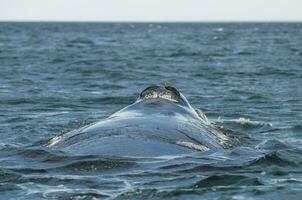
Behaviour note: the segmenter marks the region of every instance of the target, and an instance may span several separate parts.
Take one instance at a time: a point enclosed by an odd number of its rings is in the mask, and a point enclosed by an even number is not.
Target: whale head
[[[207,121],[206,117],[201,110],[197,109],[196,110],[191,106],[189,102],[186,98],[179,90],[172,86],[153,85],[148,87],[141,92],[137,100],[131,105],[125,108],[128,110],[129,109],[149,111],[150,113],[165,112],[173,112],[182,114],[186,114],[203,120],[203,121]]]

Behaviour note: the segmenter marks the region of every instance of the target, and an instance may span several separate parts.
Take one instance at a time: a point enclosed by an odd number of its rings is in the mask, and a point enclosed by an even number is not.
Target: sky
[[[139,21],[153,21],[151,22],[164,21],[178,22],[187,21],[195,21],[199,22],[208,21],[302,21],[302,0],[0,0],[0,21]]]

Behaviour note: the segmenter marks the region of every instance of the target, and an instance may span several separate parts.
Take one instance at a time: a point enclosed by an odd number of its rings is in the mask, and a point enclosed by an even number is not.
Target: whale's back
[[[110,118],[74,131],[57,136],[50,140],[47,146],[60,150],[79,155],[101,155],[124,156],[156,156],[178,154],[187,153],[197,151],[206,151],[210,149],[219,149],[224,147],[217,136],[218,132],[210,126],[190,117],[174,115],[169,116],[165,115],[149,115],[145,116],[137,116],[125,118],[124,116]]]

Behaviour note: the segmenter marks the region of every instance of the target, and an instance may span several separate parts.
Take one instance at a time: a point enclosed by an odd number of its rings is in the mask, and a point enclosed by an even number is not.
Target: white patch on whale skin
[[[155,98],[160,98],[165,99],[176,102],[178,101],[169,93],[167,93],[161,92],[162,93],[155,92],[151,92],[147,94],[143,97],[146,99]]]
[[[208,147],[198,144],[190,143],[192,142],[180,141],[176,141],[176,144],[182,146],[190,148],[195,150],[202,151],[208,151],[209,149]]]
[[[48,145],[47,143],[47,147],[51,147],[55,145],[61,141],[63,137],[61,136],[57,136],[53,138],[52,138],[49,143]]]

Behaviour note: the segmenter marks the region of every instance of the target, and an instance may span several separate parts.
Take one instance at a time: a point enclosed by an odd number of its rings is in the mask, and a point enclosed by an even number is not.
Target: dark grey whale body
[[[214,149],[221,149],[226,148],[232,145],[231,139],[210,124],[202,112],[194,110],[183,95],[179,91],[173,87],[167,86],[151,86],[144,90],[136,102],[115,113],[106,119],[73,131],[56,136],[49,141],[46,146],[77,155],[93,155],[116,156],[158,156],[182,154],[198,151],[206,151]]]

